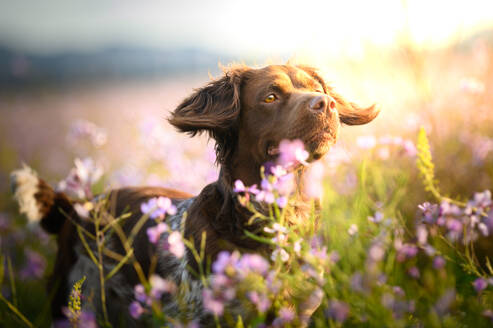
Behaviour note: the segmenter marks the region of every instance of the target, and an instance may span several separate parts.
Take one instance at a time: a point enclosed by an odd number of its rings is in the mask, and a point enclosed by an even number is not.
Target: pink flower
[[[217,274],[224,273],[225,270],[229,267],[235,268],[238,262],[240,257],[240,253],[236,251],[232,253],[230,253],[227,251],[221,251],[218,255],[216,261],[213,263],[212,268],[213,272]]]
[[[169,231],[169,227],[166,223],[160,222],[160,223],[153,227],[148,228],[146,232],[149,240],[151,243],[156,244],[161,234],[167,231]]]
[[[139,284],[134,287],[134,295],[136,300],[142,303],[147,303],[148,299],[146,294],[144,286],[140,284]]]
[[[324,166],[321,162],[314,162],[308,169],[304,177],[304,183],[305,187],[304,192],[308,197],[318,199],[322,198],[324,187],[323,189]]]
[[[183,257],[185,253],[185,246],[183,242],[181,234],[177,231],[173,231],[168,237],[166,246],[164,247],[167,249],[175,256],[179,258]]]
[[[217,316],[221,316],[223,314],[224,310],[224,304],[222,301],[215,298],[212,291],[208,288],[204,289],[202,293],[203,297],[203,302],[205,310]]]
[[[92,185],[98,181],[102,177],[103,173],[102,167],[98,165],[90,158],[86,158],[82,160],[77,157],[74,162],[75,167],[71,169],[68,176],[57,185],[57,190],[65,192],[74,197],[81,199],[90,199],[93,197],[91,189]]]
[[[158,300],[160,299],[163,293],[173,293],[176,289],[176,288],[175,284],[167,280],[166,280],[155,274],[154,273],[149,280],[151,287],[150,295],[151,295],[153,299]]]
[[[277,205],[281,208],[283,208],[287,206],[288,202],[288,201],[287,197],[283,196],[279,197],[276,201]]]
[[[340,323],[344,322],[347,318],[349,314],[349,307],[347,303],[340,301],[336,300],[332,300],[329,305],[329,307],[327,310],[327,315],[335,321]]]
[[[280,165],[276,165],[271,167],[271,172],[274,176],[278,178],[283,176],[287,174],[287,173],[286,169],[282,166]]]
[[[246,190],[244,183],[240,180],[236,180],[234,184],[234,186],[233,191],[237,193],[241,192],[245,192]]]
[[[413,278],[418,279],[420,277],[420,273],[419,269],[415,266],[412,267],[408,269],[408,274]]]
[[[170,199],[166,197],[156,197],[148,200],[148,201],[141,204],[141,211],[145,214],[149,214],[149,217],[154,219],[159,218],[163,218],[167,214],[172,215],[176,214],[176,207],[172,203]]]
[[[437,270],[438,270],[444,267],[446,263],[446,262],[444,258],[440,256],[436,256],[433,260],[433,268]]]
[[[308,165],[306,161],[309,157],[309,153],[304,149],[304,145],[302,141],[298,139],[292,141],[286,140],[282,140],[279,145],[279,150],[280,154],[278,160],[279,164],[285,167],[291,167],[296,165],[300,163],[306,165]]]
[[[269,268],[269,264],[267,260],[261,256],[257,254],[243,254],[236,266],[241,276],[246,276],[248,273],[253,272],[257,273],[261,275],[265,275]]]
[[[247,293],[247,297],[252,301],[252,303],[256,305],[257,309],[260,313],[262,313],[266,312],[269,308],[271,304],[270,300],[268,299],[267,295],[263,294],[260,294],[256,291],[252,291]]]

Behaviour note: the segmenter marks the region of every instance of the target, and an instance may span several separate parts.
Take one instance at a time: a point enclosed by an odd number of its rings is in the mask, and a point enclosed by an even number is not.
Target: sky
[[[74,0],[27,1],[23,0],[0,0],[0,43],[26,50],[42,53],[65,51],[89,51],[116,45],[153,47],[160,48],[193,47],[226,53],[253,55],[257,54],[270,55],[290,53],[309,53],[332,54],[358,52],[363,45],[368,44],[389,48],[403,32],[407,31],[416,44],[425,47],[440,47],[470,34],[477,30],[493,26],[493,0],[448,1],[430,0],[380,0],[364,1],[348,0],[344,1],[314,0],[291,1],[265,0],[196,0],[165,1],[147,0],[140,1]]]

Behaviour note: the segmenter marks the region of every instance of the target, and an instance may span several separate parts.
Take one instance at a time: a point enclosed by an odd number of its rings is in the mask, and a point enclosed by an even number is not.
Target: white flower
[[[351,225],[348,230],[348,234],[352,236],[356,234],[357,234],[358,230],[358,226],[355,224],[351,224]]]
[[[301,243],[303,239],[300,239],[295,242],[293,247],[295,252],[298,256],[300,255],[301,247]]]
[[[278,248],[274,250],[271,256],[271,258],[274,262],[276,260],[279,255],[281,260],[283,262],[285,262],[289,260],[289,254],[282,248]]]

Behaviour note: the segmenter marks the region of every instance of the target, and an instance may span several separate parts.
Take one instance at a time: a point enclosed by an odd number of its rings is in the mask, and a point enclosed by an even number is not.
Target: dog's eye
[[[273,94],[269,94],[264,100],[265,103],[271,103],[277,99],[275,95]]]

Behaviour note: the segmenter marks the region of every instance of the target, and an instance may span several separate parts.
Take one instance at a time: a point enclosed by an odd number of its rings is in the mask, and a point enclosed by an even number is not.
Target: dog
[[[208,185],[196,196],[175,190],[155,187],[130,187],[114,190],[105,195],[111,205],[111,217],[117,217],[123,213],[131,215],[121,223],[122,231],[128,236],[142,216],[140,205],[152,198],[163,196],[172,200],[177,212],[167,217],[166,222],[172,230],[177,230],[196,245],[200,245],[205,232],[205,253],[211,264],[222,250],[267,254],[269,250],[266,245],[245,236],[244,229],[257,234],[259,226],[246,224],[253,214],[238,202],[238,196],[233,189],[234,182],[239,179],[246,185],[259,184],[261,167],[267,162],[274,161],[279,153],[278,145],[283,140],[301,139],[308,153],[307,162],[316,161],[326,154],[331,146],[336,142],[340,125],[359,125],[371,122],[379,113],[379,106],[360,107],[339,95],[312,67],[289,65],[272,65],[261,68],[252,68],[245,66],[233,66],[225,70],[223,76],[196,90],[179,104],[167,120],[179,131],[192,135],[207,133],[214,142],[220,172],[218,180]],[[98,268],[90,258],[76,226],[79,225],[88,231],[94,232],[94,224],[82,218],[75,209],[75,202],[62,192],[56,192],[30,168],[26,167],[12,173],[12,185],[21,210],[29,220],[39,222],[46,231],[57,235],[58,250],[54,270],[49,282],[49,290],[53,293],[52,314],[55,319],[63,317],[62,308],[66,306],[72,285],[82,277],[88,277],[81,294],[92,297],[94,309],[99,315],[104,310],[99,297],[101,293]],[[189,250],[181,259],[166,251],[160,250],[157,254],[157,263],[152,263],[151,259],[157,248],[150,243],[145,231],[154,224],[153,220],[148,220],[137,233],[132,244],[133,254],[141,269],[140,273],[130,263],[126,263],[105,285],[108,318],[115,325],[139,326],[139,322],[129,316],[128,308],[134,297],[134,286],[139,283],[139,274],[148,275],[153,265],[156,274],[179,284],[185,280],[190,287],[189,303],[194,305],[188,316],[204,325],[211,319],[202,308],[201,283],[187,268],[198,269],[199,265]],[[126,250],[120,238],[112,236],[105,245],[113,252],[124,256]],[[301,217],[309,215],[309,206],[296,206],[295,215]],[[172,299],[167,299],[165,308],[172,313],[179,309]],[[109,272],[116,264],[115,260],[105,258],[105,272]],[[298,181],[302,181],[303,169],[294,168]],[[297,192],[302,189],[301,184],[296,184]],[[95,250],[94,242],[87,247]]]

